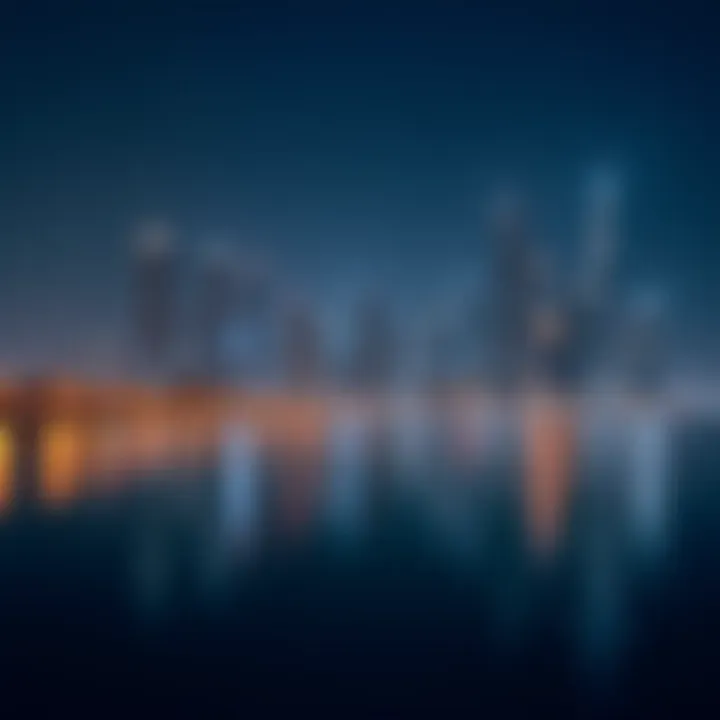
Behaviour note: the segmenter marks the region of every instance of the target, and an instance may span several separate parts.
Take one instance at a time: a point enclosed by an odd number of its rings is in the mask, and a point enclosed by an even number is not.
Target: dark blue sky
[[[445,264],[480,262],[484,251],[478,211],[491,184],[509,176],[526,185],[537,214],[538,235],[557,247],[571,249],[579,210],[579,181],[595,162],[617,163],[628,174],[628,242],[623,261],[627,274],[670,280],[683,315],[702,313],[707,323],[717,300],[720,170],[717,23],[713,13],[682,5],[546,2],[494,10],[463,9],[468,3],[336,3],[263,3],[260,9],[222,3],[126,4],[114,11],[105,3],[4,4],[0,21],[2,115],[0,139],[1,361],[52,354],[61,362],[73,360],[79,348],[116,344],[125,296],[128,239],[135,223],[146,215],[161,215],[175,222],[189,245],[218,235],[267,247],[290,273],[377,262],[391,276],[420,275]]]

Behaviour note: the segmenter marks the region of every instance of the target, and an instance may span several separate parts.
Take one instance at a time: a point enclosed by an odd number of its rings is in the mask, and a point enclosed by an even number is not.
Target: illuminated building
[[[266,266],[247,253],[241,253],[235,263],[234,286],[229,311],[225,312],[220,340],[224,378],[246,385],[263,385],[276,378],[278,360],[277,356],[278,328],[269,275]]]
[[[358,313],[353,358],[353,374],[355,382],[363,388],[373,388],[386,387],[394,378],[396,370],[398,348],[396,334],[387,305],[379,300],[369,299],[361,307]]]
[[[199,344],[201,351],[201,375],[208,381],[218,380],[224,373],[228,373],[232,364],[225,338],[237,307],[238,293],[238,272],[235,258],[230,247],[220,245],[216,245],[208,249],[203,261],[200,293],[199,324]]]
[[[294,302],[288,309],[285,316],[284,329],[284,366],[286,379],[291,386],[311,386],[317,383],[321,377],[323,360],[321,343],[320,330],[310,307],[301,302]]]
[[[141,227],[136,240],[134,263],[133,304],[136,346],[135,364],[141,375],[149,375],[154,378],[165,377],[169,371],[175,345],[178,320],[176,308],[177,276],[177,255],[170,227],[163,222],[151,222]]]
[[[492,355],[490,373],[494,384],[503,389],[515,389],[526,369],[529,315],[537,291],[538,269],[528,247],[524,220],[518,200],[512,196],[501,196],[493,208],[491,232],[490,314],[490,351]]]
[[[623,345],[626,374],[631,390],[646,395],[655,395],[662,387],[667,369],[668,353],[668,342],[664,301],[658,292],[648,290],[636,293],[631,302],[627,319],[626,337]]]
[[[583,262],[579,276],[581,292],[595,302],[602,302],[609,290],[610,272],[613,266],[617,252],[619,215],[621,200],[621,188],[618,178],[608,173],[596,173],[587,187],[585,214],[585,242]]]
[[[594,373],[608,370],[608,364],[613,362],[617,338],[613,336],[613,329],[616,325],[613,321],[613,279],[619,240],[619,219],[622,197],[622,190],[619,180],[615,175],[606,172],[594,174],[586,189],[584,217],[584,244],[575,292],[581,311],[582,336],[580,340],[588,369]]]

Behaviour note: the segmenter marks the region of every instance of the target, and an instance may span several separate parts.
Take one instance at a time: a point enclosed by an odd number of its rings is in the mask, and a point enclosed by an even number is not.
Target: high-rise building
[[[358,312],[353,360],[353,370],[354,380],[362,387],[375,389],[386,386],[394,380],[397,371],[398,351],[398,340],[388,304],[379,299],[369,298],[361,306]]]
[[[610,173],[595,173],[586,189],[584,220],[584,244],[581,270],[578,276],[581,291],[594,302],[601,303],[610,289],[611,273],[615,262],[619,237],[619,220],[622,198],[622,189],[619,179]]]
[[[235,296],[232,318],[223,335],[223,347],[227,358],[231,363],[231,374],[235,380],[244,384],[263,385],[274,382],[277,378],[280,359],[281,324],[271,276],[269,269],[258,257],[245,252],[239,255],[236,265]]]
[[[284,374],[287,381],[293,386],[306,386],[315,384],[321,379],[323,370],[323,356],[321,335],[317,320],[309,305],[299,300],[290,303],[284,315],[284,340],[283,344],[284,364]]]
[[[666,301],[658,290],[647,289],[636,293],[631,300],[626,322],[626,337],[623,344],[626,376],[632,390],[645,394],[655,394],[662,388],[667,374],[669,349]]]
[[[154,378],[165,377],[171,368],[178,326],[177,308],[178,258],[171,227],[163,222],[156,221],[143,224],[140,228],[135,241],[133,288],[132,294],[135,336],[134,351],[134,367],[143,375],[149,375]]]
[[[457,272],[452,279],[452,283],[439,294],[432,311],[426,319],[428,364],[427,365],[433,383],[457,385],[478,379],[480,368],[480,339],[478,335],[478,329],[483,327],[483,319],[481,312],[481,301],[476,282],[464,282]]]
[[[492,209],[491,218],[491,250],[489,283],[490,287],[490,352],[492,357],[490,373],[495,386],[509,390],[516,387],[527,367],[530,314],[539,289],[540,271],[528,243],[526,227],[521,205],[515,196],[505,195],[498,199]]]
[[[204,378],[211,381],[218,380],[232,371],[232,358],[226,340],[230,325],[237,310],[239,287],[239,279],[236,258],[231,248],[227,245],[217,244],[206,248],[202,261],[199,309],[199,346],[201,353],[201,373]]]
[[[619,179],[613,174],[603,172],[594,174],[586,189],[584,216],[584,240],[579,270],[575,279],[574,295],[581,317],[582,332],[579,334],[586,372],[593,374],[606,372],[613,363],[617,339],[614,332],[617,328],[616,308],[614,308],[614,271],[616,264],[619,240],[619,225],[622,197],[622,189]]]

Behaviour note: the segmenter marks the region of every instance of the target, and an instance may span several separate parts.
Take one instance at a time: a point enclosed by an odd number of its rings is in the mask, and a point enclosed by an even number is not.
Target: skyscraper
[[[608,172],[596,172],[586,187],[584,215],[584,241],[580,272],[578,278],[581,290],[591,302],[601,304],[605,300],[610,289],[611,273],[615,263],[619,236],[619,225],[622,197],[622,188],[619,178]]]
[[[615,346],[612,330],[617,323],[613,322],[613,272],[616,265],[619,239],[619,224],[622,196],[622,189],[619,179],[613,174],[606,172],[596,172],[586,188],[584,219],[584,240],[574,295],[578,298],[583,316],[582,349],[588,365],[592,361],[589,371],[595,372],[604,370],[611,361]]]
[[[132,294],[135,336],[134,351],[134,368],[144,376],[150,376],[156,379],[163,377],[170,371],[178,326],[177,305],[178,260],[171,227],[164,222],[152,221],[141,225],[135,241],[133,288]]]
[[[506,194],[497,198],[491,209],[490,288],[490,314],[491,375],[494,384],[501,389],[515,389],[524,374],[528,361],[528,336],[531,308],[538,291],[539,269],[528,244],[525,222],[521,205],[517,197]]]
[[[358,311],[353,362],[353,371],[354,379],[362,388],[373,389],[385,387],[396,378],[398,354],[398,345],[396,332],[387,303],[379,298],[367,298]]]
[[[296,299],[294,302],[289,303],[284,316],[284,367],[286,380],[293,386],[306,386],[315,384],[320,380],[323,369],[322,344],[317,320],[308,304]]]
[[[261,259],[247,252],[241,252],[237,260],[236,269],[236,291],[232,318],[226,329],[223,338],[225,352],[231,360],[233,377],[244,383],[267,385],[277,378],[279,355],[279,332],[276,302],[270,270]]]
[[[631,300],[628,312],[625,343],[623,343],[626,374],[631,390],[646,395],[654,395],[662,389],[667,371],[668,359],[668,337],[665,299],[659,290],[647,288],[636,292]]]
[[[207,380],[214,381],[232,371],[232,353],[226,342],[230,325],[237,310],[239,276],[236,258],[231,247],[221,244],[216,244],[206,248],[202,259],[199,310],[199,346],[201,354],[201,375]]]

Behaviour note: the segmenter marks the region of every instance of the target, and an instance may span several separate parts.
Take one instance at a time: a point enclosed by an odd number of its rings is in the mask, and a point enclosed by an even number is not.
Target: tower
[[[641,394],[651,396],[659,392],[663,387],[667,372],[668,360],[667,300],[658,288],[645,288],[635,292],[630,302],[627,320],[627,338],[624,344],[625,364],[630,389]]]
[[[232,362],[226,340],[230,324],[237,308],[238,284],[238,273],[235,256],[228,245],[216,244],[206,248],[202,260],[200,288],[199,317],[199,344],[201,355],[201,374],[206,380],[213,381],[220,379],[223,374],[231,370]]]
[[[270,269],[263,259],[245,250],[239,256],[236,266],[236,292],[233,318],[225,338],[225,348],[232,355],[234,372],[239,380],[245,383],[265,385],[274,381],[277,377],[279,331],[275,293]]]
[[[594,173],[585,189],[584,222],[582,252],[574,294],[579,305],[578,310],[582,315],[582,332],[579,340],[587,371],[594,373],[605,371],[614,360],[615,344],[614,329],[617,325],[616,309],[614,305],[614,271],[617,263],[620,217],[623,195],[623,189],[619,178],[615,174],[606,171]]]
[[[398,351],[396,334],[388,304],[379,298],[367,298],[358,310],[353,363],[354,379],[364,388],[378,389],[386,386],[395,379]]]
[[[301,387],[316,384],[321,377],[323,363],[320,330],[317,320],[310,305],[296,298],[293,302],[289,303],[284,316],[284,344],[283,342],[285,376],[291,385]]]
[[[490,278],[490,314],[491,374],[493,382],[499,389],[508,390],[516,389],[524,374],[528,363],[528,339],[530,314],[539,289],[539,269],[528,242],[524,212],[518,197],[508,194],[502,194],[491,207],[490,228],[491,239]]]
[[[581,269],[578,279],[585,294],[593,302],[602,303],[606,298],[616,257],[619,237],[619,223],[623,191],[621,183],[617,176],[608,172],[597,172],[591,178],[586,188],[584,215],[584,245]]]
[[[174,350],[178,323],[176,303],[178,275],[178,261],[172,229],[168,224],[160,221],[152,221],[141,225],[135,240],[133,283],[132,294],[135,338],[134,351],[135,368],[142,375],[157,379],[166,376],[171,368],[172,354]]]

